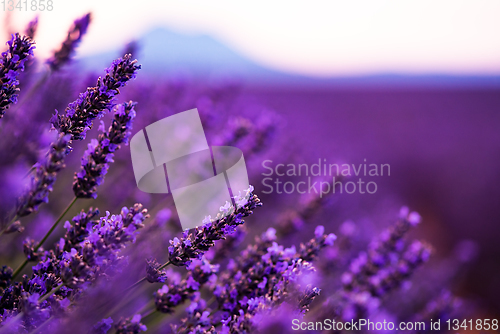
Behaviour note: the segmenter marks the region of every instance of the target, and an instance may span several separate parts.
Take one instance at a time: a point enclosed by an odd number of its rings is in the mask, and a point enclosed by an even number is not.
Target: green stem
[[[57,287],[53,289],[48,292],[38,300],[38,303],[41,303],[60,290],[64,285],[64,283],[62,283],[57,286]]]
[[[37,251],[43,244],[48,238],[55,229],[62,219],[75,203],[76,202],[78,198],[76,197],[75,196],[71,202],[61,214],[59,217],[46,234],[34,249],[34,251]]]
[[[150,310],[143,315],[141,317],[141,323],[145,325],[147,325],[148,321],[151,320],[151,317],[159,313],[158,312],[155,308]],[[150,329],[149,327],[148,325],[148,329]]]
[[[28,261],[26,258],[21,265],[15,270],[12,276],[12,280],[14,280],[17,275],[23,270],[26,265],[27,265]]]
[[[77,197],[74,197],[72,201],[61,214],[56,221],[45,235],[41,241],[34,247],[34,251],[36,252],[43,244],[48,238],[55,229],[62,219],[75,203],[77,201]],[[22,271],[27,264],[29,259],[25,259],[23,263],[15,270],[12,276],[12,280]]]
[[[145,321],[149,317],[157,312],[156,308],[155,308],[153,309],[152,309],[144,314],[141,318],[141,322]]]
[[[167,262],[158,268],[158,270],[161,270],[165,268],[166,267],[172,263],[169,261],[167,261]]]

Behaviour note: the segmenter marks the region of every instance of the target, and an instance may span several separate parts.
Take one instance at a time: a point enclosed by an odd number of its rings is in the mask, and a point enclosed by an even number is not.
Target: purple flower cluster
[[[295,280],[297,272],[302,272],[304,268],[311,268],[310,262],[319,254],[321,249],[327,246],[332,246],[336,238],[334,234],[324,235],[324,226],[317,226],[315,233],[315,237],[305,244],[301,244],[298,251],[295,246],[287,248],[277,244],[275,240],[275,229],[270,229],[257,240],[256,244],[247,248],[240,257],[230,263],[227,271],[219,278],[220,282],[214,290],[214,294],[217,298],[219,309],[231,314],[235,314],[246,304],[248,299],[256,298],[268,295],[276,297],[278,290],[283,290],[288,281]]]
[[[29,22],[25,30],[25,35],[31,39],[33,40],[35,36],[38,29],[38,16],[33,19],[33,20]]]
[[[75,101],[69,104],[65,111],[64,115],[57,112],[51,119],[53,126],[61,133],[70,134],[72,140],[80,140],[85,139],[86,133],[92,126],[92,122],[95,118],[103,116],[106,112],[111,110],[114,106],[113,99],[119,92],[119,88],[125,86],[128,81],[135,79],[137,72],[141,67],[136,60],[132,60],[131,55],[127,54],[122,58],[116,59],[106,71],[104,78],[100,77],[97,81],[96,86],[87,88],[86,92],[80,94],[79,98]]]
[[[346,320],[365,318],[380,306],[380,298],[398,287],[408,279],[418,267],[429,259],[431,250],[429,246],[419,241],[415,241],[408,245],[403,238],[412,226],[416,226],[420,221],[420,216],[415,212],[409,213],[408,208],[403,207],[400,212],[400,219],[392,226],[383,232],[370,244],[367,252],[363,252],[350,263],[348,271],[344,272],[341,277],[343,288],[341,292],[341,299],[334,308],[337,315]]]
[[[155,298],[155,305],[157,310],[163,313],[173,313],[175,307],[183,303],[190,298],[194,298],[195,293],[200,290],[201,286],[210,281],[214,282],[217,278],[216,274],[219,269],[219,265],[212,265],[205,259],[199,260],[195,259],[187,266],[188,272],[186,278],[181,280],[179,275],[173,272],[166,274],[170,276],[168,284],[165,285],[154,294]]]
[[[254,209],[262,205],[259,198],[253,194],[253,188],[251,185],[240,203],[235,209],[231,204],[227,203],[224,207],[221,207],[221,212],[226,213],[223,217],[213,221],[207,216],[202,227],[198,227],[193,230],[186,230],[180,239],[176,237],[170,241],[169,252],[169,259],[170,263],[176,266],[183,266],[188,265],[191,259],[200,259],[202,255],[214,246],[214,242],[218,240],[224,239],[226,235],[234,233],[236,227],[244,223],[243,218],[252,214]]]
[[[53,143],[52,143],[49,151],[44,161],[35,165],[36,170],[31,180],[31,184],[27,190],[18,201],[18,207],[16,212],[18,217],[23,217],[28,215],[37,210],[39,205],[43,203],[47,203],[49,194],[52,190],[53,185],[56,181],[57,173],[65,167],[65,163],[64,160],[70,149],[69,147],[71,135],[60,134],[58,139]]]
[[[116,333],[119,334],[137,334],[141,332],[145,332],[148,328],[143,324],[141,322],[141,315],[137,314],[133,316],[134,317],[124,319],[120,319],[116,325],[115,324]]]
[[[52,250],[40,250],[38,254],[32,255],[32,260],[39,261],[33,268],[33,274],[30,279],[25,274],[21,283],[8,284],[12,276],[12,270],[3,267],[1,276],[4,288],[0,306],[4,311],[3,322],[20,314],[25,328],[32,329],[37,327],[51,316],[64,312],[71,302],[77,299],[82,290],[86,289],[101,276],[108,276],[119,271],[121,257],[120,252],[127,244],[134,242],[139,229],[143,227],[144,220],[149,217],[146,210],[139,203],[129,208],[124,207],[119,215],[112,215],[108,212],[98,220],[94,220],[99,211],[90,209],[88,213],[82,212],[73,218],[73,224],[66,222],[65,227],[67,231],[65,235],[55,246]],[[29,250],[33,247],[28,243],[24,248]],[[48,298],[40,298],[44,295]]]
[[[121,144],[128,144],[133,121],[136,115],[134,108],[136,104],[132,102],[128,102],[123,104],[118,105],[114,114],[114,118],[111,125],[106,132],[102,120],[100,129],[103,133],[96,139],[92,139],[82,159],[82,166],[80,172],[74,174],[73,190],[77,198],[97,198],[97,187],[104,181],[104,177],[109,169],[109,163],[113,162],[114,152],[119,149]]]
[[[83,37],[86,33],[90,24],[91,20],[91,14],[89,13],[84,16],[74,21],[73,25],[68,32],[67,36],[65,40],[62,44],[60,49],[54,53],[53,57],[48,60],[47,63],[53,71],[59,70],[61,67],[70,61],[70,59],[74,53],[76,48],[81,41]]]
[[[65,115],[55,114],[51,119],[54,127],[60,132],[59,138],[53,144],[43,163],[36,164],[36,170],[29,188],[18,201],[17,216],[21,217],[26,216],[35,211],[41,203],[48,202],[48,196],[56,179],[57,173],[65,167],[64,160],[71,150],[69,146],[72,140],[81,140],[85,138],[85,133],[92,127],[92,123],[95,118],[101,116],[114,106],[113,101],[114,96],[119,93],[118,89],[136,76],[136,71],[141,68],[134,59],[132,62],[130,54],[114,61],[111,67],[107,69],[105,77],[98,79],[97,86],[87,88],[86,92],[81,94],[77,100],[68,105]]]
[[[19,82],[17,78],[24,69],[25,62],[33,55],[33,50],[35,49],[34,42],[28,37],[16,33],[7,44],[9,50],[2,52],[0,60],[0,118],[2,118],[8,108],[13,104],[17,103],[19,88]]]

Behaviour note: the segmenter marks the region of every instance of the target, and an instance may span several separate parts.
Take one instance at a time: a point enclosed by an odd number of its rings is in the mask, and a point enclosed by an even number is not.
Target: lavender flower
[[[38,16],[36,16],[33,20],[28,23],[28,25],[25,30],[25,35],[32,40],[33,40],[36,34],[38,27]]]
[[[13,223],[5,229],[4,234],[8,234],[18,232],[16,233],[21,233],[25,230],[24,226],[22,226],[20,221],[18,220]]]
[[[463,305],[463,301],[452,294],[447,290],[442,290],[437,297],[429,301],[422,310],[412,317],[412,321],[422,322],[426,322],[426,328],[430,328],[429,326],[430,320],[437,321],[445,322],[449,319],[459,319],[461,314],[461,306]]]
[[[320,293],[321,289],[308,285],[303,295],[300,297],[299,302],[299,308],[300,312],[304,314],[305,313],[309,311],[309,308],[312,303],[316,297],[320,295]]]
[[[228,271],[220,278],[220,284],[214,290],[220,309],[234,314],[251,298],[256,298],[268,295],[280,299],[278,290],[284,291],[289,281],[294,281],[299,273],[311,269],[310,260],[314,259],[322,248],[333,245],[334,235],[325,235],[323,226],[317,228],[315,237],[306,244],[302,244],[298,253],[295,246],[286,249],[275,242],[274,229],[263,234],[256,245],[249,247]],[[270,242],[271,246],[267,248],[263,247]]]
[[[8,50],[2,53],[0,61],[0,118],[2,118],[8,108],[13,104],[17,103],[19,88],[19,82],[17,79],[18,75],[24,70],[24,65],[28,58],[33,55],[34,43],[30,38],[16,33],[8,43]]]
[[[47,62],[51,69],[51,70],[56,71],[60,69],[64,64],[68,63],[70,59],[74,53],[76,48],[81,41],[83,37],[86,33],[89,25],[91,21],[91,14],[89,13],[84,16],[74,21],[74,23],[68,32],[66,39],[62,44],[60,49],[54,53],[53,57],[50,58]]]
[[[60,135],[57,141],[51,144],[51,147],[47,156],[42,164],[37,164],[35,174],[32,178],[30,187],[18,201],[17,216],[22,217],[26,216],[37,210],[40,203],[48,203],[48,196],[55,182],[57,173],[65,167],[64,158],[69,153],[70,135],[59,134]]]
[[[122,143],[128,144],[132,122],[136,115],[134,108],[136,104],[132,102],[128,102],[120,105],[116,109],[112,124],[106,132],[104,128],[103,122],[100,129],[104,132],[97,139],[93,139],[89,145],[82,159],[82,166],[80,172],[75,173],[73,188],[76,198],[97,198],[96,188],[102,183],[109,168],[109,163],[113,161],[114,152],[119,149]]]
[[[12,268],[6,266],[2,266],[0,270],[0,293],[3,293],[4,289],[8,287],[10,285],[12,277],[13,272]]]
[[[130,54],[114,61],[111,67],[106,70],[106,77],[98,79],[97,86],[88,88],[86,92],[81,94],[79,98],[66,108],[66,115],[55,114],[52,118],[53,125],[60,133],[59,138],[53,143],[44,163],[36,165],[36,171],[29,188],[18,202],[17,215],[21,217],[26,216],[37,210],[38,206],[42,203],[47,202],[58,172],[65,167],[64,160],[71,150],[69,146],[72,140],[80,140],[85,138],[85,134],[92,126],[93,119],[100,116],[113,107],[113,97],[119,93],[118,88],[122,87],[131,79],[135,78],[136,73],[140,66],[130,59]]]
[[[183,237],[179,239],[177,237],[170,241],[171,245],[169,248],[169,262],[176,266],[184,266],[188,264],[191,259],[199,258],[214,245],[214,241],[224,239],[226,234],[232,233],[235,227],[244,223],[242,219],[252,214],[254,209],[262,205],[258,197],[252,193],[253,187],[247,190],[247,203],[235,209],[231,206],[227,208],[221,206],[221,211],[227,211],[232,213],[214,221],[207,219],[205,223],[202,227],[198,227],[191,232],[185,231]]]
[[[129,208],[124,207],[119,215],[110,215],[109,212],[97,222],[91,219],[96,216],[96,211],[90,209],[88,214],[82,212],[73,219],[75,227],[67,226],[67,234],[56,245],[55,249],[32,254],[32,243],[28,243],[25,247],[29,256],[36,257],[38,262],[33,268],[33,274],[30,279],[24,274],[22,283],[15,283],[5,288],[0,304],[2,309],[18,313],[23,311],[23,323],[28,329],[35,328],[51,316],[60,312],[64,312],[70,301],[76,299],[80,291],[86,289],[101,276],[109,276],[119,271],[120,267],[120,251],[128,244],[135,241],[136,233],[144,226],[143,221],[149,217],[146,210],[139,203]],[[11,271],[8,267],[2,270],[3,279],[8,282],[11,276]],[[37,302],[40,296],[52,291],[52,296],[42,303]],[[31,313],[36,315],[36,324],[32,319]],[[68,245],[74,246],[68,251],[64,251]],[[23,310],[16,305],[25,305]],[[84,225],[86,232],[81,231]]]
[[[349,270],[341,276],[345,289],[350,290],[355,289],[357,285],[362,286],[366,285],[367,280],[372,276],[378,273],[378,271],[390,265],[395,257],[399,258],[404,250],[404,243],[403,238],[412,226],[416,226],[420,221],[420,217],[416,212],[409,213],[408,208],[403,207],[400,212],[400,220],[393,226],[381,233],[378,239],[374,240],[370,245],[367,253],[363,252],[355,259],[351,262]]]
[[[147,329],[147,327],[141,323],[141,315],[137,314],[132,317],[133,318],[120,319],[116,325],[115,324],[116,333],[119,334],[137,334],[141,332],[145,332]]]
[[[113,321],[111,318],[107,318],[102,320],[93,327],[90,333],[91,334],[106,334],[112,327]]]
[[[155,293],[155,304],[157,310],[163,313],[173,313],[175,307],[181,304],[189,298],[191,298],[199,291],[201,287],[210,280],[216,280],[216,274],[219,270],[219,266],[210,264],[206,259],[198,260],[194,259],[187,268],[188,270],[188,274],[186,278],[182,280],[177,276],[172,273],[170,281]]]
[[[164,283],[167,278],[167,274],[162,270],[160,269],[161,265],[160,263],[153,259],[150,259],[146,260],[146,278],[148,282],[152,283],[159,282]]]
[[[118,89],[126,85],[128,81],[135,78],[137,72],[141,67],[136,60],[131,60],[131,55],[127,54],[122,58],[115,60],[111,66],[106,70],[106,74],[104,78],[99,78],[95,87],[89,87],[86,92],[82,93],[77,100],[67,106],[65,111],[65,115],[60,115],[56,109],[56,114],[51,119],[53,126],[60,132],[66,134],[70,134],[72,140],[80,140],[85,139],[85,134],[92,126],[92,122],[96,117],[100,117],[113,108],[113,98],[119,93]]]
[[[65,222],[64,227],[66,229],[66,233],[63,239],[60,240],[59,246],[60,250],[69,251],[73,248],[77,248],[80,243],[88,236],[90,232],[90,228],[98,215],[100,214],[98,209],[89,208],[87,212],[83,210],[78,214],[72,218],[72,224],[68,221]]]

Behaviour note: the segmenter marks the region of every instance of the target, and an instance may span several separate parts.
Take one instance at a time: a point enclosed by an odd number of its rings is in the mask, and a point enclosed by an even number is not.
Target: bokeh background
[[[500,309],[500,246],[500,71],[500,1],[463,1],[308,1],[243,2],[220,1],[89,1],[55,1],[52,12],[0,12],[4,39],[18,27],[24,27],[35,15],[39,15],[36,57],[44,60],[59,46],[73,20],[92,11],[92,25],[79,48],[75,63],[79,70],[99,73],[131,42],[136,42],[136,56],[143,67],[137,83],[168,79],[174,82],[193,82],[214,87],[235,87],[242,101],[259,101],[272,115],[279,128],[281,151],[261,155],[248,166],[252,168],[251,181],[261,191],[261,162],[270,158],[277,163],[315,163],[319,158],[334,162],[391,164],[391,176],[377,178],[378,192],[372,195],[338,195],[333,206],[326,208],[316,220],[334,229],[346,220],[361,221],[369,218],[387,224],[390,210],[405,204],[421,213],[423,221],[419,234],[435,246],[435,257],[444,259],[465,247],[469,250],[465,255],[473,258],[453,288],[460,296],[481,301],[481,309],[494,313]],[[200,101],[188,101],[176,105],[176,113],[198,105]],[[160,86],[167,100],[171,93],[168,86]],[[293,196],[283,194],[284,205]]]

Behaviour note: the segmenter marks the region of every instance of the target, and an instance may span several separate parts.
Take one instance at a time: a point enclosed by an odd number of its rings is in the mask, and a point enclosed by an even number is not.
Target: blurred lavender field
[[[292,332],[292,319],[308,321],[365,319],[399,321],[416,321],[497,318],[500,295],[497,276],[500,271],[498,238],[500,165],[500,92],[495,79],[448,78],[437,83],[431,78],[398,78],[392,82],[379,78],[328,81],[289,76],[260,69],[217,45],[217,53],[205,38],[207,60],[195,45],[161,42],[162,50],[151,50],[147,39],[158,42],[161,32],[155,31],[142,41],[124,46],[124,51],[69,61],[91,18],[85,16],[76,22],[64,48],[37,71],[36,58],[28,60],[15,85],[11,72],[4,71],[3,85],[20,86],[19,101],[8,106],[0,124],[4,140],[0,146],[2,228],[0,258],[3,267],[0,277],[0,332],[46,333],[93,332],[137,333],[142,332],[211,333]],[[136,186],[126,138],[163,117],[198,107],[209,144],[236,146],[244,152],[252,187],[236,199],[227,218],[218,218],[183,234],[171,196],[141,193]],[[271,160],[276,164],[314,164],[320,159],[339,164],[390,164],[390,176],[376,177],[376,194],[332,194],[322,198],[312,194],[265,194],[263,162]],[[42,238],[76,195],[77,199],[43,243]],[[46,186],[55,182],[50,195],[30,180],[29,173]],[[44,159],[52,142],[51,157],[67,166],[52,166]],[[167,64],[158,61],[165,52],[173,54]],[[175,44],[189,54],[185,58],[176,54]],[[190,60],[200,62],[200,68],[191,68]],[[99,215],[88,207],[99,208]]]

